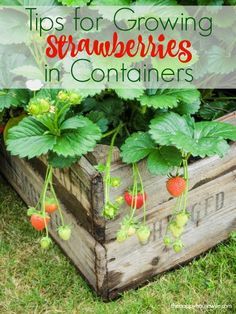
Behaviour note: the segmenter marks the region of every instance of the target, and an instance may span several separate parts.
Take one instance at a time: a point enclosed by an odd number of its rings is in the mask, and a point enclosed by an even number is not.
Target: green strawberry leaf
[[[29,95],[28,90],[14,89],[12,90],[0,90],[0,113],[3,109],[7,109],[11,107],[17,107],[24,106],[28,103],[29,99]]]
[[[107,118],[106,118],[104,113],[100,111],[90,111],[86,116],[93,122],[97,124],[100,128],[102,132],[106,132],[107,131],[109,122]]]
[[[172,113],[168,113],[161,115],[160,115],[152,120],[150,125],[150,129],[149,133],[150,133],[155,142],[161,145],[173,145],[173,141],[175,137],[181,135],[187,139],[192,139],[194,130],[193,129],[189,124],[185,118],[177,114],[178,113],[170,112]]]
[[[132,134],[125,142],[121,148],[121,156],[124,162],[129,163],[134,163],[139,161],[143,159],[149,155],[155,148],[155,144],[148,133],[139,132]]]
[[[80,116],[77,116],[70,118],[63,122],[61,126],[61,135],[56,138],[56,143],[53,147],[53,152],[59,155],[66,157],[70,157],[81,156],[86,153],[93,150],[95,146],[97,141],[101,138],[101,132],[99,127],[87,118]]]
[[[140,97],[139,100],[142,106],[153,107],[151,108],[158,109],[164,109],[177,107],[178,103],[178,98],[173,95],[154,95],[152,96],[144,95]]]
[[[217,155],[221,157],[225,155],[229,147],[226,140],[236,140],[236,127],[227,123],[217,122],[199,122],[195,123],[189,116],[179,116],[178,114],[171,112],[173,113],[167,113],[155,118],[151,121],[150,132],[151,136],[156,143],[162,145],[171,145],[186,153],[201,157]]]
[[[155,109],[163,109],[174,108],[178,106],[177,111],[183,114],[190,114],[194,113],[199,110],[200,104],[200,92],[195,89],[183,89],[181,90],[164,90],[158,91],[156,95],[144,95],[139,98],[139,100],[142,106],[152,107]]]
[[[21,157],[26,157],[31,158],[54,151],[54,153],[63,157],[79,157],[88,152],[93,150],[97,140],[101,139],[101,132],[98,126],[88,119],[81,116],[75,116],[64,121],[61,125],[60,132],[57,131],[51,128],[51,124],[49,123],[50,117],[46,116],[44,119],[31,117],[24,118],[19,124],[8,131],[7,140],[7,149],[14,155],[18,155]]]
[[[121,156],[124,162],[129,163],[134,163],[139,161],[147,157],[147,167],[150,173],[157,175],[165,175],[171,172],[173,168],[180,165],[182,161],[182,157],[180,151],[174,147],[169,147],[165,146],[161,147],[157,147],[153,141],[148,133],[138,132],[131,135],[121,147]]]
[[[50,152],[48,156],[48,160],[49,164],[55,168],[67,168],[71,166],[78,161],[79,157],[68,157],[66,158],[60,155],[58,155],[54,153]]]
[[[138,98],[143,95],[144,91],[145,90],[139,89],[115,89],[115,91],[118,96],[119,97],[123,99],[128,100],[128,99],[133,100]]]
[[[11,152],[12,155],[19,155],[20,158],[26,157],[31,158],[45,154],[50,150],[51,150],[56,142],[55,136],[50,134],[45,134],[47,128],[41,123],[36,119],[32,117],[26,117],[16,126],[9,129],[6,142],[7,146],[7,150]]]
[[[158,149],[154,150],[153,151],[149,156],[147,160],[147,167],[150,172],[151,173],[155,175],[165,175],[169,173],[173,170],[174,167],[180,166],[182,161],[182,157],[180,151],[174,147],[163,146]]]

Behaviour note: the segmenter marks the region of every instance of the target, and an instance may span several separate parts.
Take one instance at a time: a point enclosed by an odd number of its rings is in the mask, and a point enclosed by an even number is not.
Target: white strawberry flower
[[[43,87],[43,83],[38,79],[34,79],[36,80],[30,80],[26,81],[26,87],[32,91],[35,91],[39,90]]]

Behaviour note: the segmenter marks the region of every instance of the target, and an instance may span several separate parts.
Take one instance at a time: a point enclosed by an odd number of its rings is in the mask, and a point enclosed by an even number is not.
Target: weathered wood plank
[[[171,213],[173,202],[172,200],[152,210],[148,218],[148,223],[152,229],[152,234],[148,245],[141,246],[135,236],[120,244],[115,241],[106,244],[108,264],[108,279],[110,296],[115,296],[116,293],[127,288],[127,285],[133,286],[144,281],[150,277],[171,268],[192,258],[207,250],[221,241],[227,238],[230,232],[236,228],[236,169],[214,180],[214,185],[211,181],[198,187],[190,192],[189,198],[190,202],[188,209],[191,211],[192,217],[188,224],[183,236],[183,240],[185,244],[185,248],[182,252],[177,254],[170,250],[165,250],[162,240],[167,225],[168,217]]]

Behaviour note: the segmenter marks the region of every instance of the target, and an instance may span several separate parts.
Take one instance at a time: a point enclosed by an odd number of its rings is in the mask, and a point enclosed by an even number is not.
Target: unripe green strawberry
[[[173,248],[176,253],[179,253],[181,250],[182,252],[182,250],[184,246],[181,240],[178,240],[173,243]]]
[[[179,228],[180,226],[180,228],[185,226],[188,221],[189,217],[187,213],[183,211],[179,213],[178,213],[175,218],[176,223]]]
[[[83,98],[82,97],[82,96],[74,92],[70,92],[69,95],[69,103],[72,105],[77,105],[81,103]]]
[[[145,225],[140,226],[136,232],[138,238],[141,244],[145,244],[147,243],[150,236],[151,232],[149,227]]]
[[[124,203],[124,199],[123,196],[120,196],[116,198],[116,202],[118,205],[122,205]]]
[[[28,107],[28,111],[31,115],[35,116],[40,115],[46,113],[48,113],[50,109],[50,103],[48,99],[40,99],[34,98],[36,99],[31,99],[29,104]]]
[[[121,228],[117,233],[116,238],[117,242],[122,243],[120,242],[124,242],[127,238],[128,236],[127,231],[123,228]]]
[[[48,99],[40,99],[38,100],[41,113],[45,113],[49,112],[50,108],[50,103]]]
[[[165,236],[163,240],[164,243],[166,247],[169,247],[170,246],[172,242],[170,237],[166,236]]]
[[[112,177],[114,178],[110,178],[110,185],[113,187],[119,187],[121,183],[121,179],[118,177]]]
[[[42,249],[47,249],[51,246],[52,242],[50,238],[48,237],[43,237],[40,242],[40,243]]]
[[[180,237],[183,232],[183,228],[178,226],[177,225],[174,221],[173,224],[172,222],[169,226],[169,229],[174,237],[176,238]]]
[[[108,202],[104,207],[102,214],[105,218],[109,219],[113,219],[116,215],[118,210],[118,207],[114,206],[113,204]]]
[[[127,233],[129,237],[135,234],[136,233],[136,229],[135,226],[131,225],[127,228]]]
[[[40,110],[39,106],[35,103],[34,102],[30,102],[28,106],[28,111],[31,115],[36,116],[40,114]]]
[[[61,102],[65,102],[69,100],[69,96],[67,92],[63,91],[60,91],[57,96],[58,100],[63,101]]]
[[[67,225],[63,226],[60,226],[58,229],[58,234],[61,239],[65,241],[68,241],[70,239],[71,235],[71,227]]]

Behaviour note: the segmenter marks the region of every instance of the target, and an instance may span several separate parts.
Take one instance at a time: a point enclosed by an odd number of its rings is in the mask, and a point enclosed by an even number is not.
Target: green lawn
[[[202,313],[199,309],[186,311],[171,308],[171,304],[219,304],[231,304],[234,308],[225,310],[216,308],[210,313],[236,313],[235,295],[236,297],[235,269],[236,242],[232,240],[220,245],[212,251],[184,267],[157,277],[155,281],[135,291],[126,292],[119,300],[108,303],[104,303],[94,295],[72,265],[56,246],[48,252],[42,252],[38,245],[38,234],[30,227],[25,214],[25,205],[6,183],[0,180],[0,313],[31,313],[45,313],[49,314],[60,313],[79,313],[83,314],[90,313],[102,314],[111,313],[127,313],[132,314],[145,313]]]

